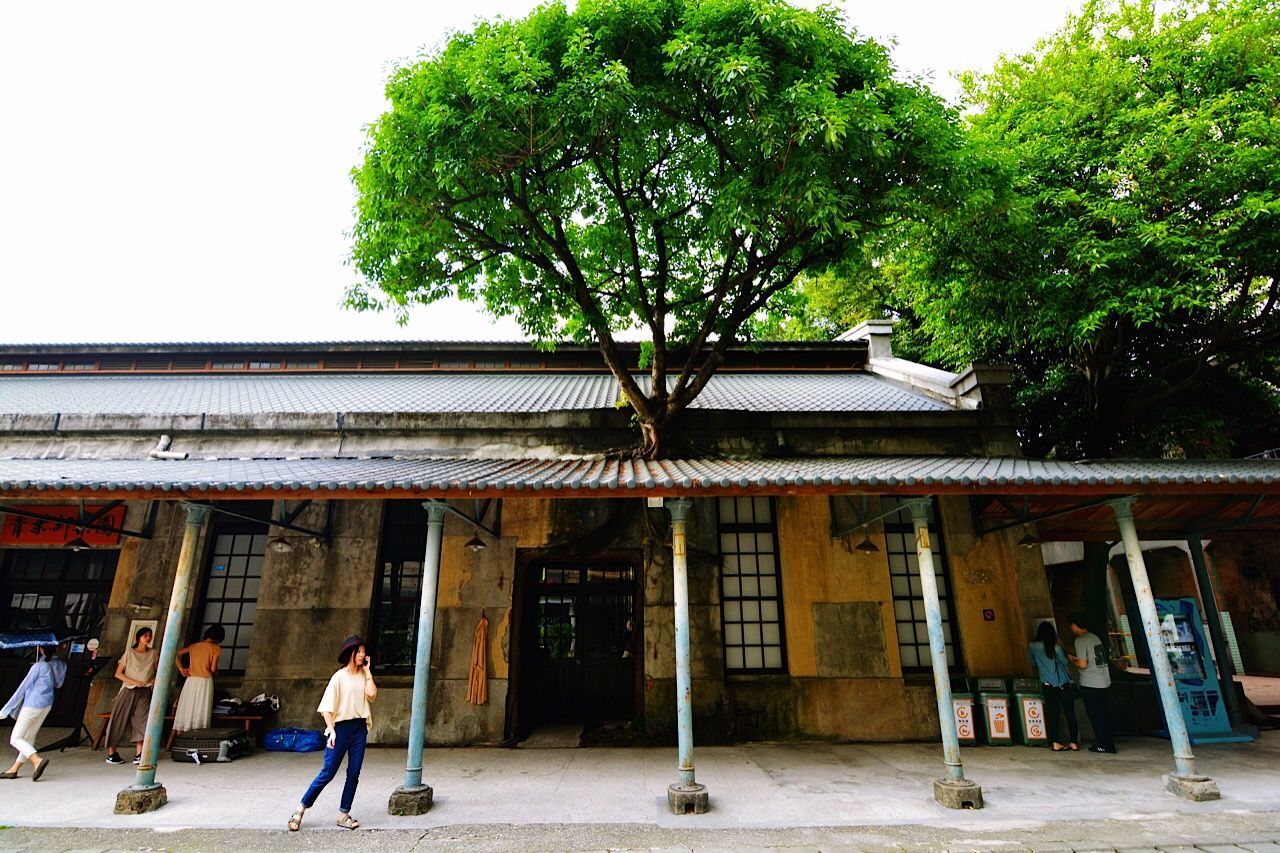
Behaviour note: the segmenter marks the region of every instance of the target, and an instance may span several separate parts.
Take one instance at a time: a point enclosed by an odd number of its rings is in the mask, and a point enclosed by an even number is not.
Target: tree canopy
[[[805,271],[819,271],[856,253],[880,231],[923,216],[955,174],[960,139],[956,119],[924,85],[896,78],[884,47],[856,35],[833,9],[803,10],[775,0],[581,0],[571,12],[560,2],[540,7],[524,19],[482,23],[392,74],[386,90],[392,107],[369,129],[366,154],[353,175],[358,192],[353,261],[364,280],[347,293],[350,306],[399,310],[451,296],[482,301],[489,313],[514,316],[527,334],[546,345],[565,339],[597,344],[640,424],[645,455],[663,455],[666,429],[704,387],[750,319]],[[615,342],[619,332],[638,329],[649,341],[646,376],[633,376]]]
[[[964,201],[930,223],[899,228],[877,248],[871,284],[859,279],[833,304],[830,285],[815,287],[815,300],[801,300],[801,312],[825,303],[852,310],[897,312],[917,353],[950,366],[974,360],[1008,361],[1017,368],[1026,445],[1035,455],[1090,456],[1163,453],[1223,454],[1248,433],[1270,433],[1262,442],[1277,442],[1280,314],[1280,7],[1274,0],[1091,2],[1063,28],[1028,54],[1003,58],[990,73],[966,77],[969,180]]]

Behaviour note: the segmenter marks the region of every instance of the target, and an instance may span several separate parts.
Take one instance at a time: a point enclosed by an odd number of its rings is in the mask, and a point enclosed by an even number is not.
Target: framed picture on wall
[[[124,645],[122,650],[132,648],[138,631],[144,628],[151,628],[153,635],[151,646],[153,648],[158,648],[160,639],[158,635],[158,619],[135,619],[131,621],[128,633],[125,639]]]

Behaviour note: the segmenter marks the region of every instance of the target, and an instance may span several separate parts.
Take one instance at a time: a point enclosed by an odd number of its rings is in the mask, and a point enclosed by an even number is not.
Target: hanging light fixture
[[[1018,540],[1017,545],[1024,548],[1033,548],[1041,544],[1039,539],[1033,534],[1029,532],[1025,534]]]
[[[864,533],[864,537],[862,541],[854,547],[855,551],[868,554],[874,553],[878,553],[880,549],[872,542],[868,534]]]
[[[294,546],[288,539],[281,535],[277,535],[269,540],[267,544],[270,549],[276,553],[283,554],[290,553],[294,550]]]
[[[465,543],[464,548],[472,552],[477,552],[487,548],[486,544],[477,534]]]
[[[76,537],[65,543],[65,547],[73,551],[77,552],[88,549],[90,546],[79,534]]]

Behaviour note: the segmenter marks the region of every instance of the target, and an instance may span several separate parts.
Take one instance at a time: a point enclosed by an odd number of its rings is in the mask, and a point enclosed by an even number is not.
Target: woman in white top
[[[377,696],[377,688],[370,671],[371,660],[366,654],[364,642],[358,635],[345,640],[337,661],[344,666],[331,677],[317,710],[325,718],[327,743],[322,770],[314,779],[288,823],[289,830],[296,831],[300,828],[304,812],[313,805],[325,787],[336,775],[343,758],[347,757],[346,779],[341,799],[337,825],[349,829],[359,829],[359,822],[350,815],[364,755],[368,730],[372,724],[370,702]]]
[[[122,684],[113,702],[106,734],[107,764],[124,765],[124,759],[119,755],[118,748],[126,742],[132,742],[134,747],[133,765],[139,765],[157,667],[157,651],[152,647],[153,631],[150,627],[141,627],[135,633],[133,646],[122,654],[117,666],[115,676]]]

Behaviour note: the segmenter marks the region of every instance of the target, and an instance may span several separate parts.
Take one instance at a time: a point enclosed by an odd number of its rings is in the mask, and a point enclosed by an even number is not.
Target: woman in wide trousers
[[[123,683],[111,707],[111,716],[106,735],[107,754],[106,763],[115,765],[125,764],[118,752],[118,747],[132,741],[134,748],[133,764],[140,765],[142,744],[144,740],[157,665],[157,652],[151,646],[154,634],[151,628],[143,627],[136,631],[133,646],[122,655],[116,669],[115,678]]]
[[[345,640],[337,660],[343,666],[332,675],[317,710],[325,720],[326,747],[323,767],[304,794],[299,805],[288,821],[289,831],[296,831],[300,828],[305,811],[310,808],[327,785],[336,775],[344,757],[347,761],[346,777],[339,808],[337,826],[354,830],[361,825],[350,813],[353,803],[364,755],[368,730],[372,724],[370,703],[376,697],[377,689],[370,671],[370,662],[362,638],[354,636]]]

